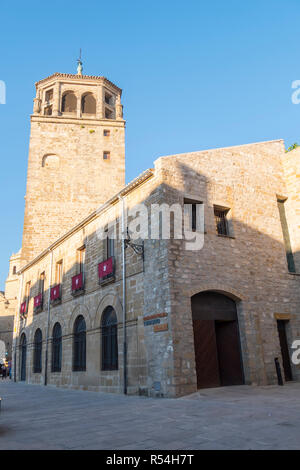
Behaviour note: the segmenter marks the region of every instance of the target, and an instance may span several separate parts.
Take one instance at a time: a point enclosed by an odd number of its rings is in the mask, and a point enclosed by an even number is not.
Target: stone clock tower
[[[81,68],[77,75],[56,73],[36,83],[36,96],[34,100],[34,110],[31,119],[31,127],[22,251],[22,264],[27,263],[59,237],[116,193],[125,185],[125,126],[121,102],[122,90],[104,77],[81,75]]]

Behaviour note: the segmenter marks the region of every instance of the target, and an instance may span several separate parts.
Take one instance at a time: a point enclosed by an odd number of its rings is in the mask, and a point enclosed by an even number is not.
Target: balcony
[[[61,303],[61,284],[58,284],[51,288],[50,295],[51,306],[52,305],[54,306]]]
[[[73,297],[78,296],[84,294],[84,277],[83,273],[80,273],[72,277],[72,288],[71,293]]]
[[[38,313],[42,312],[43,308],[43,295],[44,294],[40,293],[38,295],[34,297],[34,314],[38,314]]]
[[[28,302],[27,300],[23,302],[22,301],[20,308],[20,316],[24,318],[27,316],[28,308]]]
[[[115,259],[113,256],[98,264],[98,270],[99,284],[102,285],[106,284],[110,282],[114,282],[115,280]]]

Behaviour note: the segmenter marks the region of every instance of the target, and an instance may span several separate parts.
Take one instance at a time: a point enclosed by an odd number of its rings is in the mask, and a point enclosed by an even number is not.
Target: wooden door
[[[220,386],[219,371],[216,342],[215,327],[215,322],[211,320],[197,320],[193,320],[194,337],[195,359],[196,363],[197,385],[198,388],[207,388]]]
[[[243,371],[242,366],[240,347],[238,327],[238,323],[235,319],[234,321],[215,321],[216,340],[218,355],[220,382],[221,386],[234,385],[240,385],[244,383]]]

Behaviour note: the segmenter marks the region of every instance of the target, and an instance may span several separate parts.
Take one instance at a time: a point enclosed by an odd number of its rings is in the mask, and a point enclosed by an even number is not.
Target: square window
[[[106,93],[105,94],[105,103],[108,103],[106,104],[111,105],[112,97],[110,94]]]
[[[110,136],[110,130],[104,130],[103,133],[103,135],[107,137]]]
[[[103,154],[103,159],[105,160],[109,160],[110,158],[110,152],[108,151],[104,151]]]
[[[215,206],[214,207],[214,214],[217,234],[220,235],[229,236],[229,232],[227,215],[230,209],[226,208],[222,208]]]
[[[53,89],[49,89],[51,90],[47,90],[45,94],[45,100],[47,101],[51,101],[53,98]]]

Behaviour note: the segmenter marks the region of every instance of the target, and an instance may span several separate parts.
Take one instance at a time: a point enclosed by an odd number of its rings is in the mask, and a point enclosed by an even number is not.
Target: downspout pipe
[[[51,288],[52,282],[51,284],[52,274],[53,254],[53,250],[49,250],[50,254],[50,258],[49,279],[49,283],[48,304],[48,316],[47,321],[46,340],[45,361],[44,386],[48,385],[47,384],[48,366],[48,350],[49,332],[50,324],[51,298]]]
[[[119,199],[122,205],[121,227],[122,229],[122,289],[123,293],[122,306],[123,316],[122,320],[123,324],[123,391],[126,396],[127,394],[127,346],[126,323],[126,261],[125,248],[126,250],[125,241],[125,202],[124,197],[120,196],[119,195]]]
[[[23,285],[23,278],[24,274],[22,272],[21,279],[21,280],[19,288],[19,294],[17,310],[16,315],[16,326],[15,324],[16,332],[14,348],[14,382],[18,381],[17,380],[16,378],[17,370],[17,350],[19,333],[20,319],[20,314],[21,300]]]

